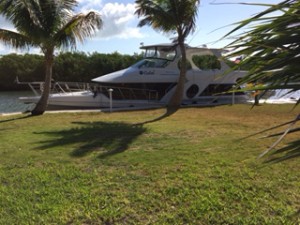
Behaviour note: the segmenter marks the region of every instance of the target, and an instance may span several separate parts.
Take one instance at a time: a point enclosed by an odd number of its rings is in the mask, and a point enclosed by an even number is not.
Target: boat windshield
[[[170,61],[171,60],[163,59],[157,59],[151,58],[153,59],[147,58],[145,59],[143,59],[138,62],[131,67],[140,68],[163,68],[167,66]]]
[[[143,59],[134,65],[133,66],[133,67],[144,68],[162,68],[166,67],[169,63],[170,62],[174,60],[176,56],[176,48],[167,46],[151,46],[153,47],[145,48],[144,59]]]

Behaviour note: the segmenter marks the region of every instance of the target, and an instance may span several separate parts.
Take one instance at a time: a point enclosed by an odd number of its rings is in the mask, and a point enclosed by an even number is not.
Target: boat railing
[[[74,93],[82,91],[89,91],[93,92],[95,97],[99,93],[101,93],[108,97],[109,97],[109,89],[113,89],[113,99],[120,100],[130,99],[135,100],[142,100],[155,101],[159,100],[159,95],[157,90],[146,89],[132,88],[127,87],[109,86],[103,86],[96,83],[75,82],[71,82],[51,81],[51,88],[50,93],[55,94]],[[16,77],[16,84],[28,85],[36,97],[42,94],[44,87],[44,82],[20,82]]]
[[[132,88],[125,87],[109,86],[98,86],[95,95],[98,93],[104,94],[105,96],[109,97],[109,89],[113,90],[112,93],[113,99],[118,100],[142,100],[155,101],[159,100],[159,95],[157,90],[146,89]]]
[[[68,82],[52,81],[51,84],[50,94],[57,93],[66,93],[82,91],[91,90],[97,86],[98,85],[94,83],[74,82]],[[15,82],[18,84],[24,85],[28,85],[29,87],[36,96],[40,96],[43,91],[44,87],[44,82],[40,81],[34,82],[20,82],[18,78],[17,76]]]
[[[66,92],[72,92],[81,91],[92,90],[98,85],[94,83],[76,82],[62,82],[58,81],[60,82],[55,82],[54,87],[55,87],[61,90],[59,91]]]

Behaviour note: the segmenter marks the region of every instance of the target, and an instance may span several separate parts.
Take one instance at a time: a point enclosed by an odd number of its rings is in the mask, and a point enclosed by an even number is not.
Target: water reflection
[[[18,98],[22,96],[31,96],[33,95],[31,91],[19,91],[17,92],[0,92],[0,114],[3,113],[22,112],[29,110],[33,108],[33,104],[25,104],[19,101]]]

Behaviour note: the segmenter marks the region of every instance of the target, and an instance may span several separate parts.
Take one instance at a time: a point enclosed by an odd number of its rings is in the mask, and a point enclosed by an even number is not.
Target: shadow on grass
[[[72,122],[79,126],[71,129],[56,131],[37,133],[52,137],[50,141],[41,142],[42,145],[37,148],[43,150],[56,147],[69,146],[74,146],[74,150],[70,154],[74,157],[82,157],[87,155],[92,152],[99,151],[100,153],[99,157],[104,158],[108,156],[123,152],[128,149],[128,146],[139,136],[147,130],[141,126],[134,126],[131,124],[122,123],[118,122]]]
[[[183,105],[179,107],[166,107],[166,111],[161,115],[153,119],[138,123],[134,124],[137,125],[143,125],[159,121],[171,116],[181,109],[184,108],[195,108],[193,107],[201,108],[205,108],[209,107],[211,108],[216,106],[212,105],[203,105],[199,106],[193,105],[187,106],[189,105]]]
[[[25,119],[32,117],[34,117],[30,114],[25,114],[25,116],[15,118],[11,118],[3,120],[0,120],[0,123],[4,123],[12,121],[20,120]]]
[[[276,150],[270,154],[270,158],[264,161],[267,163],[276,163],[281,162],[286,160],[291,159],[298,157],[300,157],[300,140],[295,140],[297,141],[289,142],[287,146]]]
[[[179,109],[178,107],[174,108],[168,108],[167,106],[166,111],[166,112],[159,116],[153,119],[138,123],[134,124],[137,126],[140,126],[151,123],[159,121],[171,116],[172,115],[178,111]]]
[[[294,224],[300,224],[296,222],[299,221],[300,217],[300,209],[297,209],[299,210],[295,212],[295,213],[288,217],[289,220],[290,218],[291,222],[294,222]]]

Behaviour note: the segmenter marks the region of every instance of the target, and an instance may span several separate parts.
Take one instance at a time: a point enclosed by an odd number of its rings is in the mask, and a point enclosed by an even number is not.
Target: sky
[[[82,44],[77,44],[77,51],[92,53],[96,52],[101,53],[110,53],[117,52],[130,55],[141,52],[139,48],[141,44],[150,45],[160,43],[169,43],[172,36],[154,31],[151,27],[145,26],[141,28],[137,27],[139,19],[134,13],[136,9],[134,1],[124,0],[78,0],[79,5],[76,9],[76,13],[82,12],[95,11],[99,13],[103,21],[103,28],[96,33],[93,37],[88,39]],[[186,43],[192,46],[198,46],[205,45],[212,48],[222,48],[233,39],[226,39],[220,40],[225,34],[235,27],[233,24],[244,19],[248,18],[265,9],[265,7],[240,4],[238,3],[258,3],[277,4],[282,0],[201,0],[196,23],[196,31],[187,38]],[[40,54],[40,49],[31,49],[28,51],[21,51],[4,45],[0,41],[0,55],[12,53],[33,53]],[[13,26],[0,15],[0,28],[14,30]]]

